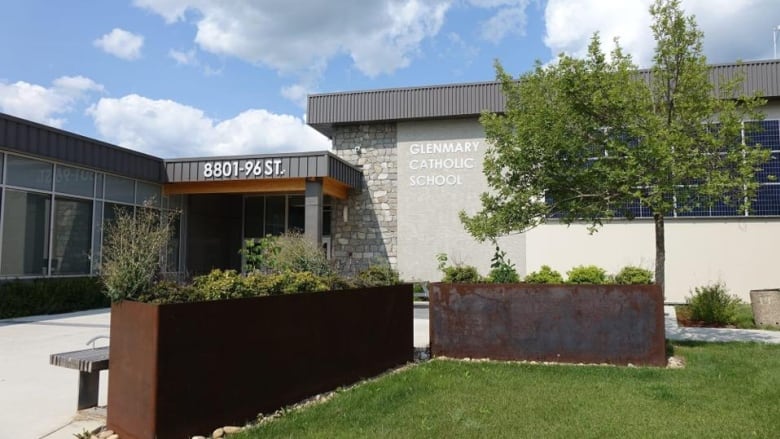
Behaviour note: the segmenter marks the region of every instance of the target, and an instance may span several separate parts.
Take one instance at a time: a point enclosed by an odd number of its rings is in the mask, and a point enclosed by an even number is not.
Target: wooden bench
[[[100,371],[109,369],[109,346],[76,351],[53,354],[50,355],[50,364],[56,366],[79,370],[78,399],[77,410],[81,410],[98,406],[98,400]]]

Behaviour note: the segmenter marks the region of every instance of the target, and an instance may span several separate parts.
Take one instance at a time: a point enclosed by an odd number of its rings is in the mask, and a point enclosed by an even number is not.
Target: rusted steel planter
[[[253,420],[260,413],[267,413],[310,396],[375,375],[413,360],[413,310],[411,285],[321,293],[313,293],[170,305],[156,305],[126,301],[112,306],[108,408],[107,425],[124,439],[179,438],[208,433],[218,426],[240,424]]]
[[[517,360],[648,365],[665,366],[665,331],[663,311],[663,296],[659,287],[654,285],[546,285],[524,284],[440,284],[430,286],[430,339],[432,355],[459,358],[487,358],[505,360]]]

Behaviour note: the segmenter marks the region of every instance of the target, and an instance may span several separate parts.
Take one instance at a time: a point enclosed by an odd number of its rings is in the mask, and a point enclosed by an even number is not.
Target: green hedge
[[[63,313],[111,306],[108,297],[101,292],[102,288],[97,278],[91,277],[80,277],[78,278],[58,278],[27,280],[17,280],[0,283],[0,319],[37,315]]]

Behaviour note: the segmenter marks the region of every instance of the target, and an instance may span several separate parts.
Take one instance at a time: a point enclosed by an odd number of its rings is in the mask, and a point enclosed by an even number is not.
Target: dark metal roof
[[[499,82],[472,83],[332,93],[309,95],[308,100],[307,123],[328,137],[332,136],[333,126],[338,125],[465,117],[475,117],[484,111],[499,112],[503,111],[506,101]],[[740,71],[744,72],[743,92],[750,95],[760,90],[764,96],[771,98],[780,97],[780,60],[764,60],[739,63],[711,65],[710,78],[717,89],[722,80],[731,78]]]
[[[325,177],[332,178],[354,188],[360,188],[362,179],[362,171],[338,157],[327,151],[312,152],[234,156],[187,158],[166,160],[165,164],[168,183],[236,180]],[[212,170],[218,162],[221,170],[227,165],[230,169],[230,175],[224,177],[224,172],[220,171],[221,176],[205,177],[205,170],[208,163]],[[277,166],[281,172],[277,174]],[[257,166],[259,171],[255,172]]]
[[[495,82],[460,84],[339,93],[309,95],[308,100],[307,123],[325,135],[331,136],[333,125],[366,122],[383,122],[436,118],[446,118],[469,117],[479,114],[483,111],[503,111],[506,101],[499,84]]]
[[[0,148],[7,151],[59,161],[137,179],[160,183],[164,181],[163,160],[155,157],[51,127],[5,114],[0,113]]]

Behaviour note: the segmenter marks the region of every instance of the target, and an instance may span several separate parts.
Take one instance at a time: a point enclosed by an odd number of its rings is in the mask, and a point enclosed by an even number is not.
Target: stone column
[[[321,177],[316,179],[310,179],[306,181],[305,190],[305,236],[319,246],[322,242],[322,233],[323,227],[322,223],[323,211],[323,185]]]

